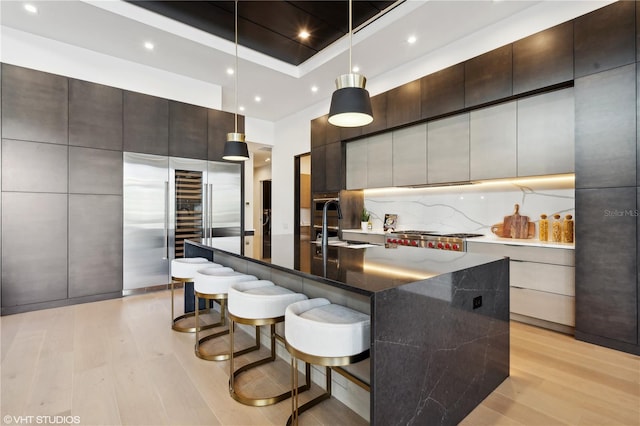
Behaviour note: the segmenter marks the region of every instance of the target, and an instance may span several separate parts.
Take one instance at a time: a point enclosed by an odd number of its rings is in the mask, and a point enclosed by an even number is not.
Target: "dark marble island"
[[[272,237],[272,258],[266,260],[240,255],[228,250],[223,243],[214,240],[188,241],[185,248],[186,257],[200,256],[306,294],[310,297],[325,297],[335,303],[340,303],[370,314],[372,319],[370,370],[370,422],[374,425],[456,425],[509,375],[509,259],[493,256],[406,247],[388,248],[377,246],[362,248],[330,246],[324,252],[321,246],[285,235]]]

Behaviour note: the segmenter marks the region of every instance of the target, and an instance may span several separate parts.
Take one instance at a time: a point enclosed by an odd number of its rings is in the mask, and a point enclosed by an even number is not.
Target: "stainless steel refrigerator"
[[[184,239],[219,238],[232,250],[241,251],[241,209],[242,205],[241,180],[241,164],[226,163],[125,152],[124,157],[124,216],[123,239],[124,249],[123,272],[123,289],[125,294],[133,290],[167,284],[170,280],[170,259],[183,256],[182,248]]]

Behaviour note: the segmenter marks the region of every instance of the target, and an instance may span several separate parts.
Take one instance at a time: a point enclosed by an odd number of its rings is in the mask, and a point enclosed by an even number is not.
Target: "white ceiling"
[[[234,65],[234,45],[227,41],[121,1],[33,1],[39,9],[37,16],[27,13],[22,6],[27,2],[1,0],[0,16],[2,25],[62,42],[222,86],[222,110],[234,111],[234,79],[225,72]],[[517,39],[520,33],[531,33],[580,15],[609,3],[605,1],[444,1],[408,0],[355,34],[353,40],[353,62],[369,80],[371,94],[387,89],[375,84],[403,64],[415,64],[438,53],[442,56],[450,46],[460,46],[460,42],[480,37],[491,38],[491,28],[501,28],[503,39],[505,28]],[[246,116],[274,122],[319,102],[327,102],[334,89],[334,80],[338,75],[348,72],[348,36],[344,38],[297,67],[241,47],[239,51],[238,98]],[[156,45],[153,52],[146,51],[142,44],[149,39]],[[409,35],[415,35],[418,41],[411,46],[405,41]],[[320,90],[313,94],[310,88],[315,85]],[[258,103],[253,100],[257,94],[263,99]],[[501,45],[511,41],[489,41]]]

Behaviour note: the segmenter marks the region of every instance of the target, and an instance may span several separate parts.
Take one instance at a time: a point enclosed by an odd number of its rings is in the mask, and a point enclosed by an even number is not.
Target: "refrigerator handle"
[[[208,238],[208,226],[207,228],[208,220],[208,184],[203,184],[202,191],[202,195],[203,199],[201,213],[202,213],[201,218],[202,234],[202,238]]]
[[[213,239],[213,232],[212,228],[213,224],[213,210],[212,206],[213,200],[213,184],[209,184],[209,203],[207,207],[208,212],[209,224],[208,228],[209,232],[209,237]]]
[[[165,180],[164,185],[164,236],[163,240],[164,242],[164,255],[163,260],[169,259],[169,241],[168,243],[169,235],[169,182]]]

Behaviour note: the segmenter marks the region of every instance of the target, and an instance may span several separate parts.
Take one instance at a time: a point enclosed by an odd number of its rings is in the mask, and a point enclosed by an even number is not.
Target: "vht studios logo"
[[[636,217],[640,216],[640,210],[636,209],[619,210],[617,209],[605,209],[604,212],[604,216],[607,217]]]
[[[80,424],[80,416],[42,415],[37,416],[29,415],[16,416],[8,415],[4,415],[3,420],[4,424],[8,425],[31,424],[58,425],[65,425]]]

